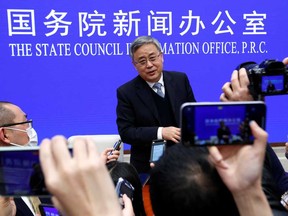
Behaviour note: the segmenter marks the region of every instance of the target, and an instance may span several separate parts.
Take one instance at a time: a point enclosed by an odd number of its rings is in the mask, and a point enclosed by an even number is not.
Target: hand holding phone
[[[51,196],[49,192],[46,187],[40,163],[39,156],[39,150],[40,146],[28,147],[12,147],[1,147],[0,150],[0,196],[16,197],[23,196],[28,196],[49,197]],[[69,150],[72,152],[72,149]]]
[[[247,144],[252,144],[254,139],[249,124],[250,120],[255,120],[259,126],[265,129],[266,113],[266,105],[261,101],[252,101],[248,102],[208,102],[186,103],[181,106],[181,140],[183,145],[190,146],[224,145]]]
[[[125,193],[131,200],[131,201],[133,200],[134,188],[131,183],[127,180],[122,178],[121,176],[118,180],[116,187],[116,192],[119,198],[122,198]],[[120,205],[121,203],[122,207],[124,207],[124,203],[122,199],[120,199]]]
[[[119,140],[114,144],[113,149],[113,150],[112,149],[108,155],[112,155],[113,153],[113,151],[117,150],[119,151],[122,143],[122,140],[121,139]]]

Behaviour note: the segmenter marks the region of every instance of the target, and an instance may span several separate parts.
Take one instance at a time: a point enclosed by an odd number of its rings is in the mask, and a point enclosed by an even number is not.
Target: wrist
[[[255,215],[263,215],[268,216],[272,215],[272,211],[265,195],[263,191],[261,186],[258,185],[254,187],[250,187],[244,190],[240,191],[233,192],[232,194],[239,211],[240,215],[250,216]]]

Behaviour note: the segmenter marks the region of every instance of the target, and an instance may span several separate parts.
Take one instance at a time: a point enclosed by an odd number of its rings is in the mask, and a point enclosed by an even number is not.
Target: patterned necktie
[[[157,90],[156,93],[163,98],[164,98],[164,94],[161,88],[161,86],[162,84],[157,82],[157,83],[154,84],[153,87],[154,88]]]
[[[31,196],[30,198],[29,196],[29,200],[32,206],[35,213],[40,215],[39,204],[40,206],[41,202],[40,199],[37,197]]]

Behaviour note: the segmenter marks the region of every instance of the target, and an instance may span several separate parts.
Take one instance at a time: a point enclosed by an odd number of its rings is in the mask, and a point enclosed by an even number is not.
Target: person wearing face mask
[[[22,147],[25,146],[37,146],[38,142],[37,132],[35,130],[32,126],[32,120],[27,120],[27,115],[17,106],[11,103],[7,102],[0,102],[0,123],[1,133],[0,142],[0,146],[8,146],[10,145]]]
[[[10,102],[4,101],[0,101],[0,147],[9,146],[25,147],[28,146],[38,146],[38,140],[37,133],[32,126],[32,120],[27,120],[27,115],[21,108],[14,104]],[[2,197],[0,195],[0,216],[40,216],[39,210],[36,205],[40,203],[51,204],[53,203],[49,198],[41,199],[41,200],[36,197],[30,198],[32,197],[18,197],[20,198]],[[114,149],[112,147],[104,150],[101,154],[101,156],[106,163],[118,159],[121,151],[115,150],[113,151],[113,155],[109,153]]]
[[[23,145],[24,144],[19,144],[11,142],[8,144],[15,146],[21,147],[26,146],[37,146],[38,142],[38,138],[37,133],[33,127],[32,126],[32,120],[25,120],[27,121],[16,123],[6,124],[2,125],[2,129],[3,128],[7,130],[12,130],[21,132],[26,133],[28,137],[28,141],[27,143]],[[13,127],[18,125],[27,125],[29,126],[25,129],[21,129]]]
[[[0,101],[0,146],[15,146],[19,147],[32,146],[38,146],[38,140],[37,133],[32,126],[32,120],[27,120],[27,113],[23,112],[21,108],[9,102],[4,101]],[[38,209],[35,209],[32,204],[32,199],[28,197],[10,198],[12,197],[0,197],[0,216],[19,216],[23,215],[28,216],[40,215]],[[40,202],[40,200],[36,198],[33,198],[33,202],[37,201]],[[45,199],[45,203],[51,203],[50,199],[46,200]]]

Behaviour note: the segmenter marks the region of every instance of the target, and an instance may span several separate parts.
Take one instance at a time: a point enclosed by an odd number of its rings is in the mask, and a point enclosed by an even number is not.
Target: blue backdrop
[[[276,59],[281,60],[288,55],[287,38],[287,25],[288,21],[287,10],[287,0],[279,0],[264,2],[259,0],[251,1],[212,0],[192,1],[184,0],[180,2],[159,0],[149,1],[138,0],[106,1],[83,0],[79,1],[33,0],[0,1],[0,63],[1,82],[0,89],[1,95],[0,100],[6,100],[16,103],[32,118],[40,140],[60,133],[67,137],[77,134],[102,134],[117,133],[116,118],[116,88],[137,75],[128,54],[129,44],[139,35],[153,35],[163,44],[164,69],[182,71],[188,74],[197,101],[219,101],[222,85],[229,80],[231,73],[236,66],[245,61],[255,61],[259,63],[265,59]],[[270,142],[283,142],[287,140],[288,128],[288,108],[287,95],[266,97],[267,107],[267,127]]]

